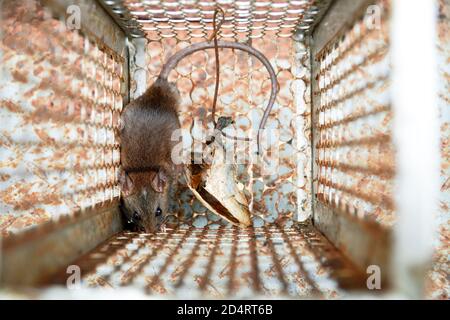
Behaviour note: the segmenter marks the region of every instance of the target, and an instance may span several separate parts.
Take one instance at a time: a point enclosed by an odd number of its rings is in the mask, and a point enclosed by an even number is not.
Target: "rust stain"
[[[28,81],[28,77],[27,79],[26,73],[21,72],[17,70],[13,70],[11,74],[12,74],[14,80],[23,83],[27,83]]]
[[[9,180],[11,177],[11,175],[7,174],[0,174],[0,181],[4,182]]]
[[[0,64],[7,73],[5,79],[11,79],[9,83],[0,83],[1,88],[12,84],[17,92],[13,100],[1,100],[0,109],[11,113],[15,127],[4,127],[0,141],[0,151],[11,155],[1,161],[8,170],[8,175],[2,173],[0,197],[5,205],[4,221],[10,222],[1,224],[1,233],[8,234],[65,214],[70,214],[82,207],[93,205],[93,195],[99,202],[121,195],[113,173],[120,163],[109,154],[120,147],[113,137],[123,103],[122,90],[124,85],[123,68],[124,58],[112,50],[90,31],[86,29],[70,31],[55,11],[37,0],[3,3],[0,46],[2,53]],[[118,29],[109,25],[105,28],[105,21],[92,19],[108,35]],[[99,12],[94,11],[88,14],[98,18]],[[74,190],[70,195],[66,190]]]
[[[8,110],[12,112],[19,113],[23,112],[22,111],[22,109],[19,104],[12,102],[14,101],[6,100],[1,100],[2,105]]]

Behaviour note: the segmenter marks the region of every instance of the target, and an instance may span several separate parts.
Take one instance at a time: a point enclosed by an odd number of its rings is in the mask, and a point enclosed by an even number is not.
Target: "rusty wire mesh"
[[[323,236],[310,226],[303,225],[290,228],[285,228],[275,225],[270,225],[259,228],[241,229],[236,227],[196,228],[191,225],[184,224],[155,234],[141,234],[124,231],[101,245],[95,250],[74,263],[80,267],[83,276],[82,287],[107,288],[136,288],[149,295],[161,295],[183,297],[252,297],[259,296],[322,297],[335,298],[339,296],[343,288],[357,287],[364,283],[360,274],[352,266]],[[55,278],[56,282],[65,281],[67,275],[64,271],[60,277]]]
[[[251,204],[253,217],[257,224],[276,221],[287,225],[296,220],[298,215],[307,216],[311,213],[310,162],[310,111],[308,107],[310,94],[309,61],[308,48],[287,38],[253,39],[252,45],[266,55],[274,68],[280,88],[273,110],[268,118],[267,129],[279,132],[279,137],[271,143],[279,151],[270,157],[266,155],[271,166],[255,161],[250,156],[253,145],[246,142],[225,139],[226,148],[234,148],[238,165],[238,179],[245,187],[246,194]],[[225,49],[220,51],[221,59],[221,74],[217,112],[217,116],[231,116],[235,122],[229,134],[253,139],[262,117],[270,93],[270,79],[260,63],[246,53]],[[192,148],[200,145],[206,138],[200,129],[209,130],[212,124],[211,110],[214,88],[214,50],[206,50],[194,54],[181,61],[168,78],[175,83],[181,94],[181,104],[178,114],[183,129],[186,133],[185,146]],[[172,212],[178,212],[180,217],[187,220],[193,218],[198,220],[197,226],[217,222],[217,217],[207,213],[206,208],[199,203],[182,181],[172,199]],[[187,41],[180,41],[172,38],[148,42],[146,55],[147,77],[149,85],[154,82],[166,58],[192,43]]]
[[[45,7],[38,1],[2,1],[2,14],[0,52],[1,77],[0,82],[0,233],[4,235],[119,196],[120,192],[117,185],[117,171],[120,160],[119,144],[114,135],[114,130],[117,126],[125,94],[123,89],[125,57],[115,52],[89,30],[69,30],[66,25],[50,7]]]
[[[206,38],[212,31],[212,23],[214,11],[217,5],[221,6],[225,12],[225,21],[219,34],[220,38],[237,41],[245,41],[270,35],[278,37],[290,37],[297,31],[303,33],[310,30],[316,18],[331,1],[306,0],[298,1],[234,1],[230,0],[208,1],[187,0],[153,1],[114,0],[103,2],[119,17],[119,21],[135,36],[144,36],[152,41],[158,41],[167,38],[176,38],[183,41],[199,38]]]
[[[345,259],[313,228],[292,226],[294,203],[302,205],[303,213],[309,210],[308,140],[309,136],[309,61],[304,56],[309,48],[291,39],[294,32],[310,30],[326,1],[113,1],[104,1],[136,35],[144,35],[151,41],[148,47],[148,78],[152,80],[171,51],[205,39],[210,33],[215,2],[224,7],[228,16],[219,36],[223,39],[248,42],[266,54],[276,69],[281,89],[271,124],[283,129],[282,145],[286,148],[281,164],[289,172],[272,177],[253,176],[246,168],[240,168],[240,176],[255,199],[255,213],[268,222],[276,221],[281,227],[271,225],[245,230],[213,223],[216,218],[207,216],[210,222],[196,222],[201,228],[185,225],[152,235],[123,232],[80,260],[86,286],[139,287],[148,294],[228,296],[239,297],[257,294],[276,296],[285,294],[296,297],[318,296],[335,297],[340,294],[338,286],[331,278],[337,277],[341,285],[351,285],[359,276]],[[1,43],[0,126],[0,233],[6,234],[118,196],[117,173],[119,162],[119,147],[114,135],[124,96],[124,58],[87,30],[69,32],[62,21],[38,1],[2,2]],[[391,225],[395,219],[392,192],[394,169],[394,153],[390,128],[392,115],[389,103],[388,1],[379,1],[383,19],[380,28],[369,29],[364,21],[359,21],[327,47],[319,57],[321,67],[315,75],[321,87],[313,94],[320,98],[318,155],[319,177],[318,199],[340,207],[362,218],[374,219],[382,224]],[[267,84],[254,62],[239,55],[231,58],[224,53],[226,78],[221,87],[233,94],[221,96],[222,103],[239,115],[240,127],[244,132],[259,120],[257,114],[252,118],[249,106],[255,102],[262,107],[265,97],[257,92]],[[212,61],[211,51],[191,57],[192,69],[180,63],[171,78],[186,94],[181,117],[187,127],[191,114],[206,118],[200,105],[208,105],[212,85],[205,79],[214,71],[198,62]],[[445,254],[448,249],[448,197],[442,196],[440,251],[432,275],[432,287],[441,297],[446,295],[448,261]],[[441,87],[442,136],[448,136],[448,123],[445,119],[447,101],[448,74],[445,61],[448,56],[448,1],[441,0]],[[178,210],[186,210],[188,218],[207,215],[205,210],[184,194],[179,194]],[[442,139],[442,191],[448,190],[448,144]],[[288,159],[305,154],[300,163]],[[294,116],[296,121],[283,121]]]
[[[370,219],[391,227],[394,221],[393,183],[395,164],[391,130],[392,114],[390,104],[389,81],[390,68],[389,59],[389,32],[388,27],[389,1],[378,1],[377,5],[380,10],[381,23],[377,25],[368,24],[367,19],[360,19],[348,30],[337,36],[333,42],[328,44],[317,58],[321,65],[314,76],[319,85],[313,96],[320,100],[318,121],[315,125],[318,131],[319,139],[316,144],[318,172],[318,199],[338,207],[363,219]]]
[[[278,150],[267,162],[275,164],[270,168],[249,158],[242,160],[242,155],[248,156],[252,151],[251,144],[226,140],[227,148],[235,148],[237,156],[239,180],[244,184],[256,225],[274,221],[288,225],[298,219],[305,219],[311,214],[310,153],[310,89],[308,45],[294,41],[291,36],[298,28],[307,30],[328,5],[329,1],[272,1],[268,2],[248,1],[154,1],[150,2],[134,1],[109,1],[108,5],[120,20],[129,26],[138,26],[148,40],[145,52],[145,62],[148,87],[156,79],[165,61],[174,53],[196,42],[206,40],[212,29],[212,16],[217,3],[225,10],[226,20],[218,36],[229,41],[244,41],[260,51],[268,58],[275,70],[280,87],[280,91],[266,127],[270,130],[278,130],[279,138],[276,143]],[[230,50],[220,50],[221,62],[221,77],[219,91],[218,116],[232,116],[235,121],[234,132],[237,136],[251,138],[256,132],[268,99],[270,82],[260,63],[243,52]],[[189,132],[189,137],[185,136],[188,147],[193,147],[206,138],[199,134],[201,129],[211,129],[210,108],[212,104],[215,74],[213,50],[204,50],[182,60],[171,74],[169,80],[175,83],[181,94],[181,104],[179,115],[183,129]],[[185,219],[196,219],[196,226],[217,222],[217,217],[207,214],[206,209],[196,201],[190,191],[181,183],[172,203],[172,210]],[[138,86],[131,75],[131,88]]]

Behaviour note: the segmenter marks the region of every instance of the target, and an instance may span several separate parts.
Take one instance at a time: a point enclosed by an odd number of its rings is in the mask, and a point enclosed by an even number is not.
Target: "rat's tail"
[[[241,43],[225,41],[218,41],[218,48],[226,48],[235,49],[247,52],[258,59],[265,67],[270,75],[271,83],[271,92],[268,105],[264,112],[259,128],[257,141],[258,145],[258,154],[260,151],[260,134],[262,129],[264,128],[271,110],[275,101],[278,90],[278,84],[274,70],[267,58],[259,51],[248,45]],[[175,68],[179,61],[192,54],[198,51],[214,48],[214,42],[202,42],[194,44],[179,51],[172,55],[163,67],[161,72],[159,78],[167,81],[168,76],[171,70]]]

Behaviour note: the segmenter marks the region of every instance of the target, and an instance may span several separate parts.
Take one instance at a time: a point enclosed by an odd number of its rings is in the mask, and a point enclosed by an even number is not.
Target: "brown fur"
[[[177,114],[179,102],[179,93],[175,86],[164,80],[158,79],[143,95],[125,107],[121,117],[122,126],[120,131],[122,167],[125,175],[121,182],[124,193],[122,210],[127,220],[139,230],[154,232],[161,224],[167,215],[168,203],[168,193],[172,183],[177,177],[174,163],[171,158],[172,149],[179,141],[172,141],[172,131],[181,128]],[[158,180],[162,185],[161,192],[157,192],[153,183],[159,177],[165,177]],[[157,218],[155,212],[160,208],[163,214]]]
[[[172,147],[178,142],[170,140],[174,130],[179,129],[180,125],[177,113],[179,102],[179,94],[177,90],[174,86],[163,80],[158,80],[140,97],[125,107],[121,120],[124,126],[120,133],[121,145],[121,160],[123,168],[140,168],[146,166],[150,166],[161,167],[169,171],[172,165],[171,156]]]

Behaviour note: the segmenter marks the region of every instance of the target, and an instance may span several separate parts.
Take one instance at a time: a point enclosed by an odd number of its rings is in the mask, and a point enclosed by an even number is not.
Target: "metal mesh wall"
[[[309,57],[306,45],[294,43],[291,39],[283,38],[254,39],[251,44],[266,55],[274,67],[281,88],[266,127],[279,135],[272,142],[271,147],[275,147],[280,151],[271,155],[265,150],[265,158],[271,166],[256,160],[251,154],[255,145],[247,142],[225,139],[226,147],[235,151],[238,168],[238,180],[244,185],[256,225],[266,222],[292,223],[298,216],[308,216],[311,210],[310,165],[310,149],[309,134],[310,112],[308,106],[310,94],[309,87]],[[256,133],[269,97],[270,81],[262,65],[245,53],[226,49],[220,50],[221,60],[221,72],[217,116],[231,116],[235,122],[231,131],[226,130],[229,134],[241,137],[249,137],[255,141]],[[170,75],[169,80],[175,82],[181,94],[181,106],[178,114],[185,134],[184,138],[185,146],[195,149],[206,137],[201,134],[201,129],[212,129],[211,109],[214,89],[215,74],[213,49],[196,53],[180,62],[176,69]],[[206,208],[197,201],[182,181],[173,197],[172,212],[178,212],[181,220],[189,220],[194,217],[197,226],[218,222],[216,216],[208,214]],[[172,54],[192,43],[171,38],[148,42],[146,59],[148,86],[156,79],[165,60]]]
[[[391,134],[392,113],[390,108],[389,81],[390,68],[388,51],[389,41],[388,19],[389,15],[389,1],[377,1],[376,6],[380,21],[368,21],[367,16],[353,24],[350,29],[341,30],[316,58],[320,65],[314,76],[318,84],[318,88],[312,95],[321,102],[317,105],[318,121],[314,126],[318,131],[318,140],[315,145],[318,176],[317,196],[319,200],[341,209],[362,219],[369,219],[388,226],[392,225],[394,221],[393,187],[394,169],[394,153]]]
[[[91,28],[81,24],[81,30],[70,30],[66,24],[65,7],[56,2],[47,8],[38,1],[2,1],[1,5],[0,62],[1,67],[0,94],[0,233],[4,235],[119,196],[120,192],[117,185],[117,171],[120,160],[119,146],[114,134],[127,91],[124,70],[126,59],[123,52],[118,53],[103,42],[110,37],[116,37],[115,44],[123,39],[104,12],[99,12],[92,2],[79,2],[85,22],[91,19]],[[103,33],[101,38],[90,30]]]
[[[251,156],[253,146],[247,142],[226,140],[227,148],[234,148],[237,156],[239,180],[244,186],[249,199],[256,226],[275,221],[288,226],[297,219],[304,220],[311,214],[310,127],[310,81],[308,45],[304,42],[293,41],[293,34],[297,30],[297,37],[308,30],[328,5],[330,1],[274,1],[270,2],[246,1],[175,1],[161,2],[115,1],[106,3],[110,9],[115,12],[130,31],[143,30],[148,42],[145,55],[147,86],[155,80],[168,57],[177,51],[191,44],[206,40],[212,29],[212,15],[217,4],[224,8],[226,18],[218,38],[230,41],[244,41],[262,52],[270,61],[275,70],[280,87],[280,91],[266,127],[274,132],[273,140],[269,146],[277,149],[271,156],[265,151],[265,164]],[[270,89],[270,82],[267,74],[260,63],[242,51],[220,50],[221,74],[217,115],[232,116],[236,123],[229,134],[255,139],[257,130],[267,103]],[[169,80],[174,82],[180,91],[182,100],[179,115],[185,134],[185,146],[193,148],[206,138],[199,134],[200,129],[211,129],[211,109],[215,82],[214,53],[212,49],[194,54],[183,60],[171,74]],[[207,214],[206,210],[193,196],[181,181],[171,209],[183,220],[190,220],[193,216],[195,225],[200,227],[212,223],[222,223],[213,215]],[[137,86],[132,77],[131,88]]]

